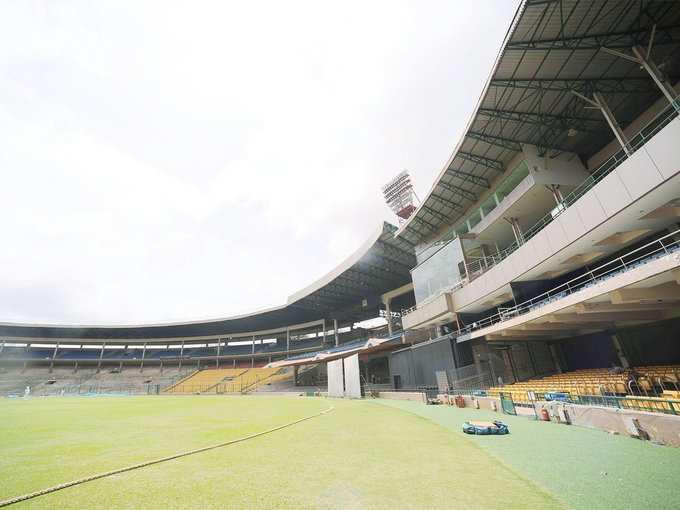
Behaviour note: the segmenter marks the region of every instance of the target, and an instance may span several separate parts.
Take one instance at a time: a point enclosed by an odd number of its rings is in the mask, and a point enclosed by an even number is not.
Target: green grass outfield
[[[248,441],[89,482],[9,507],[18,509],[37,508],[339,508],[504,508],[678,508],[680,500],[680,450],[656,446],[591,430],[528,421],[524,418],[507,417],[512,433],[504,437],[471,437],[461,433],[459,424],[467,418],[486,419],[484,412],[404,402],[335,400],[316,398],[259,397],[163,397],[0,399],[0,500],[104,471],[232,439],[271,428],[334,407],[330,413]]]

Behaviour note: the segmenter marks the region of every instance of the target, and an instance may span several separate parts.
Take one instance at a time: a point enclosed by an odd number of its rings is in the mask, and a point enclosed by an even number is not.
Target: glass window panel
[[[455,285],[461,281],[459,268],[459,264],[464,261],[462,246],[460,240],[456,238],[444,246],[422,263],[412,270],[412,277],[414,284],[414,291],[417,304],[447,288]]]

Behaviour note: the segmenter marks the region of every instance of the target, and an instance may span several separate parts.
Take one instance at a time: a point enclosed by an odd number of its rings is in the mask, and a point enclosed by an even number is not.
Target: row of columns
[[[333,319],[333,337],[335,346],[339,346],[339,324],[338,319]],[[107,343],[103,341],[97,361],[97,371],[100,372]],[[185,341],[181,340],[178,364],[178,370],[182,368],[185,345]],[[289,357],[291,336],[290,328],[286,327],[286,356]],[[217,345],[217,356],[215,362],[216,369],[220,367],[220,363],[221,347],[223,340],[219,339]],[[52,370],[58,351],[60,345],[58,341],[50,359],[50,372]],[[251,348],[251,367],[254,367],[254,361],[256,337],[253,334]],[[143,371],[145,361],[147,346],[146,341],[143,345],[142,356],[140,366],[140,371]],[[325,345],[327,336],[326,319],[323,319],[321,335]],[[6,341],[0,342],[0,355],[4,349]],[[26,344],[26,350],[30,349],[31,343]],[[75,370],[77,371],[79,362],[75,362]],[[235,369],[236,360],[234,358],[233,363]],[[130,347],[126,344],[123,349]],[[268,360],[271,362],[271,355]],[[122,370],[122,361],[120,367]]]

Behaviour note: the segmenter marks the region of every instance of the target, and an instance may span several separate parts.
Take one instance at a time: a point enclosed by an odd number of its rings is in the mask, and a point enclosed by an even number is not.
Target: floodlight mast
[[[382,187],[383,196],[387,205],[397,216],[400,225],[407,220],[416,209],[417,205],[416,201],[417,197],[413,188],[408,170],[404,170]]]

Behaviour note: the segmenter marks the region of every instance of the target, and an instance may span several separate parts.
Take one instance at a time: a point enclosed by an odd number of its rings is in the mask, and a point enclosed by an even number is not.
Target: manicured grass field
[[[334,406],[333,412],[248,441],[83,484],[18,504],[8,508],[338,508],[504,508],[677,508],[680,452],[594,431],[528,421],[524,418],[508,419],[512,433],[504,437],[469,437],[460,432],[460,421],[469,418],[485,419],[483,412],[388,401],[350,401],[294,397],[169,397],[0,399],[0,500],[93,474],[266,430]],[[583,452],[596,454],[600,459],[574,459]],[[649,480],[653,491],[638,488],[641,480]],[[627,497],[602,498],[603,494],[617,492]],[[573,446],[583,440],[581,451]],[[567,444],[559,443],[571,434]],[[609,454],[612,460],[599,461]]]

